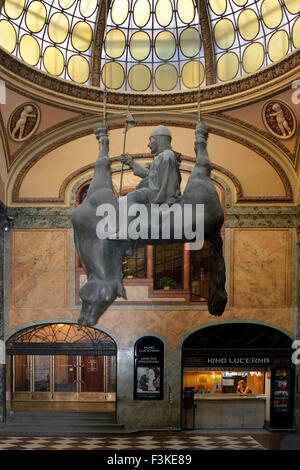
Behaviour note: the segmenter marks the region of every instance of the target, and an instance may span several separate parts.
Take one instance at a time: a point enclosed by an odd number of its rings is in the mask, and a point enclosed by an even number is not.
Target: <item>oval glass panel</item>
[[[299,13],[300,11],[300,5],[299,0],[284,0],[286,7],[290,13],[295,14]]]
[[[148,56],[150,52],[150,38],[148,34],[144,32],[140,31],[138,31],[131,36],[129,47],[130,48],[130,52],[133,58],[139,61],[146,59]]]
[[[156,36],[155,43],[155,50],[157,57],[161,59],[162,60],[169,60],[175,54],[176,46],[176,41],[174,36],[171,32],[167,31],[162,31]]]
[[[288,52],[289,44],[289,38],[287,33],[283,30],[280,30],[275,33],[272,36],[269,41],[268,46],[268,51],[269,57],[271,61],[275,62],[285,57]]]
[[[49,38],[55,43],[60,43],[64,42],[68,34],[69,26],[69,22],[67,16],[63,13],[58,12],[53,14],[51,18],[49,23],[48,30]]]
[[[69,59],[67,68],[68,74],[71,79],[72,80],[79,83],[84,83],[89,79],[90,71],[90,67],[88,61],[83,57],[79,55],[74,55]]]
[[[113,22],[117,25],[123,24],[126,19],[129,11],[129,4],[128,0],[114,0],[114,2],[112,6],[111,14]]]
[[[6,0],[4,4],[4,8],[5,12],[9,18],[13,19],[17,19],[21,14],[23,10],[25,2],[25,0]]]
[[[155,80],[157,88],[163,91],[168,91],[173,89],[176,87],[178,80],[178,74],[177,70],[174,65],[168,64],[163,64],[158,67],[155,72]]]
[[[26,15],[26,24],[28,28],[30,31],[35,33],[41,31],[41,30],[44,26],[46,19],[47,11],[45,7],[42,2],[38,1],[33,1],[29,6]]]
[[[219,59],[217,65],[217,73],[218,77],[221,81],[225,81],[233,79],[237,74],[238,72],[239,62],[238,58],[236,54],[232,52],[230,52],[223,54]]]
[[[10,22],[6,20],[1,20],[0,23],[0,46],[7,50],[10,53],[14,51],[16,45],[17,35],[16,37],[16,32],[14,28]]]
[[[177,7],[179,17],[182,22],[188,24],[192,22],[195,16],[195,8],[193,2],[193,0],[178,0]]]
[[[171,22],[173,15],[173,9],[170,0],[158,0],[156,4],[155,13],[157,21],[162,27],[164,27],[168,26]]]
[[[92,30],[89,24],[85,22],[81,21],[77,23],[76,23],[73,29],[72,34],[72,43],[75,49],[81,52],[88,50],[91,44],[92,38]]]
[[[222,49],[227,49],[233,45],[235,38],[235,33],[233,23],[228,19],[222,19],[217,22],[215,26],[214,31],[215,40],[218,46]]]
[[[26,63],[31,65],[34,66],[38,63],[40,56],[40,47],[36,39],[32,36],[28,34],[22,36],[20,43],[19,50],[20,48],[20,54],[22,58]]]
[[[71,7],[75,2],[75,0],[59,0],[59,4],[62,9],[67,9]]]
[[[263,20],[266,26],[271,29],[279,26],[282,20],[283,15],[281,6],[278,0],[264,0],[261,7],[261,12]]]
[[[142,64],[138,64],[131,67],[131,68],[128,75],[128,81],[131,88],[132,89],[136,91],[144,91],[148,89],[151,83],[151,72],[148,67]]]
[[[246,47],[243,54],[243,67],[246,73],[253,73],[255,72],[263,65],[265,53],[263,45],[261,43],[255,42]]]
[[[182,80],[185,87],[190,88],[195,88],[200,86],[202,82],[203,82],[205,73],[204,72],[204,67],[202,63],[198,61],[194,60],[189,62],[188,62],[183,66],[181,76],[182,74]]]
[[[180,47],[183,54],[187,57],[193,57],[197,54],[199,53],[201,46],[201,41],[198,30],[194,28],[185,28],[187,29],[183,30],[180,36]]]
[[[227,8],[227,0],[209,0],[209,4],[212,10],[216,15],[220,15],[224,14]]]
[[[137,0],[134,7],[133,16],[135,24],[139,27],[143,28],[149,21],[151,13],[151,9],[150,5],[149,0]]]
[[[248,9],[246,9],[241,12],[238,19],[238,23],[239,31],[244,40],[250,40],[254,39],[257,35],[259,31],[259,23],[258,18],[254,10]]]
[[[126,40],[125,35],[121,30],[117,29],[111,29],[107,34],[105,41],[105,51],[108,56],[112,58],[118,58],[122,56],[124,52],[125,48],[125,42]]]
[[[292,36],[293,42],[295,48],[299,48],[300,46],[300,18],[298,18],[295,22],[293,26],[292,32]]]
[[[57,48],[53,46],[48,46],[44,52],[44,55],[43,60],[45,68],[50,74],[58,76],[63,72],[64,66],[64,57],[61,51]]]
[[[86,18],[91,16],[95,11],[97,6],[97,0],[81,0],[80,3],[80,12],[82,15],[82,16],[86,17]]]
[[[105,85],[109,88],[114,89],[118,89],[123,85],[125,77],[125,74],[123,68],[119,63],[113,62],[107,62],[102,69],[102,80]]]
[[[233,0],[234,3],[238,6],[243,6],[247,4],[248,0]]]

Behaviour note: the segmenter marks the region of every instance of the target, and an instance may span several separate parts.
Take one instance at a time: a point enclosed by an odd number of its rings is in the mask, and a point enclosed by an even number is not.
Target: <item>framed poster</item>
[[[164,347],[161,340],[155,337],[148,336],[140,338],[135,345],[134,383],[134,399],[147,400],[163,400],[163,367]]]
[[[277,369],[275,378],[274,387],[274,407],[276,411],[287,411],[289,407],[289,396],[288,377],[287,370]]]

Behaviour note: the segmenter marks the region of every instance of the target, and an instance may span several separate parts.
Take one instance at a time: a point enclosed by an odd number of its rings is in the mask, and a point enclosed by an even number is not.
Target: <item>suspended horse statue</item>
[[[79,326],[93,326],[117,297],[127,298],[122,282],[123,277],[122,268],[123,257],[130,254],[134,245],[148,245],[193,242],[197,241],[197,211],[193,210],[188,213],[191,217],[184,218],[185,228],[177,225],[183,223],[173,213],[173,209],[176,205],[184,212],[187,206],[194,209],[200,205],[204,206],[203,238],[211,243],[212,248],[211,277],[209,284],[208,311],[213,315],[219,316],[223,314],[227,301],[227,295],[225,289],[225,265],[222,252],[222,241],[220,230],[224,220],[224,216],[216,190],[210,176],[212,167],[207,151],[207,140],[209,131],[206,125],[199,122],[196,127],[195,144],[196,162],[183,193],[180,193],[180,173],[179,169],[180,155],[171,148],[171,134],[165,126],[159,126],[151,132],[149,146],[154,157],[149,169],[139,166],[129,155],[121,155],[122,164],[128,164],[142,180],[135,190],[124,197],[116,197],[113,189],[110,164],[108,156],[108,141],[107,128],[103,125],[94,130],[99,143],[99,152],[95,167],[94,176],[84,200],[73,212],[72,216],[75,244],[82,266],[87,276],[87,282],[80,288],[79,295],[82,301],[81,312],[78,321]],[[166,214],[169,222],[169,236],[165,236],[163,221]],[[161,208],[160,217],[153,222],[152,208]],[[110,211],[117,216],[110,219],[106,218]],[[129,229],[132,225],[136,229],[133,236]],[[186,233],[195,234],[194,239],[187,237]],[[136,237],[137,231],[144,236]],[[115,221],[115,227],[110,224]]]

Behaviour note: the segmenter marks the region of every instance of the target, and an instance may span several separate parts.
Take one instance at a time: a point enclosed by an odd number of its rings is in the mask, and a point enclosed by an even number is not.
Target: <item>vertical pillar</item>
[[[154,246],[152,245],[148,245],[147,248],[147,279],[153,279],[154,273]]]
[[[185,243],[184,246],[184,265],[183,270],[184,268],[183,283],[183,287],[185,291],[189,291],[190,289],[190,250],[187,249],[188,244]]]

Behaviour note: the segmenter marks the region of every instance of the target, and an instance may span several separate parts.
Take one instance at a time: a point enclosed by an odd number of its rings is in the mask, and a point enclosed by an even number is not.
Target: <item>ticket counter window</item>
[[[186,368],[183,372],[183,396],[187,387],[192,387],[195,407],[191,410],[187,410],[183,408],[183,425],[185,429],[218,428],[263,428],[266,421],[269,421],[270,399],[270,370],[263,369],[259,370],[210,370],[203,368],[196,370]]]
[[[243,394],[264,394],[264,371],[208,371],[204,370],[200,371],[192,371],[184,370],[183,377],[183,390],[187,387],[194,387],[196,396],[204,394],[236,394],[234,393]]]

